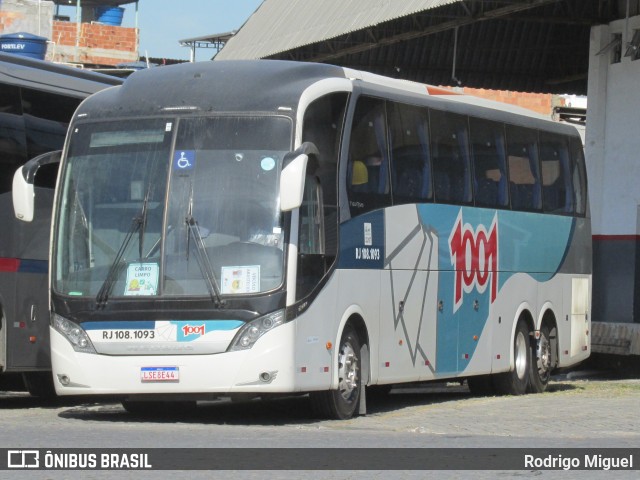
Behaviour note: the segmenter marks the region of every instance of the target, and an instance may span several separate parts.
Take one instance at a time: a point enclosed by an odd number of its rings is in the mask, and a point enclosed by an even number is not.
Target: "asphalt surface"
[[[415,385],[393,389],[390,395],[369,399],[369,414],[346,421],[320,420],[312,417],[306,396],[264,401],[231,402],[225,399],[199,403],[195,412],[174,412],[157,417],[140,417],[127,414],[119,403],[82,398],[64,398],[48,401],[30,397],[23,392],[0,392],[0,447],[7,448],[212,448],[337,448],[339,453],[330,471],[265,471],[123,472],[114,471],[96,472],[60,471],[0,472],[0,478],[90,479],[117,478],[291,478],[461,478],[638,478],[637,471],[548,471],[539,469],[484,471],[447,471],[429,472],[412,470],[378,471],[355,471],[349,467],[353,448],[588,448],[639,448],[640,441],[640,377],[581,371],[553,377],[546,393],[536,395],[473,397],[465,386],[456,383]]]

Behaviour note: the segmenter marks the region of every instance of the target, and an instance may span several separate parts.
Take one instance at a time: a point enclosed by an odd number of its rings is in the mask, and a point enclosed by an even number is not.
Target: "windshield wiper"
[[[195,256],[213,303],[218,308],[225,306],[226,302],[221,297],[221,293],[215,277],[207,251],[196,220],[192,214],[193,210],[193,184],[191,188],[185,221],[187,226],[187,238],[186,253],[187,261],[189,258],[189,252],[190,238],[193,237],[196,248]]]
[[[189,237],[193,237],[194,242],[196,247],[195,252],[195,256],[213,302],[217,308],[225,306],[226,302],[221,298],[221,294],[205,247],[204,242],[199,230],[196,220],[189,210],[185,220],[188,229],[187,250],[187,259],[189,255]]]
[[[147,220],[149,194],[150,196],[151,183],[150,183],[144,198],[142,209],[138,217],[139,221],[139,257],[141,261],[143,257],[144,234],[145,235]]]
[[[103,308],[105,306],[121,267],[123,257],[134,234],[139,231],[139,247],[140,259],[142,259],[144,236],[144,231],[146,226],[148,207],[149,190],[148,188],[143,204],[142,208],[139,214],[133,218],[132,223],[110,267],[106,277],[96,297],[96,308]]]

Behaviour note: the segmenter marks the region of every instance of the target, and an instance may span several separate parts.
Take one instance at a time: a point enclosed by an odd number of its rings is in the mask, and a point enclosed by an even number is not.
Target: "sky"
[[[138,9],[138,25],[140,29],[140,43],[139,52],[141,57],[148,55],[149,57],[188,60],[190,56],[190,48],[179,46],[179,40],[238,30],[263,1],[261,0],[139,0]],[[125,10],[122,27],[135,27],[136,7],[135,3],[121,5]],[[196,61],[210,60],[214,53],[215,49],[196,49]],[[75,7],[65,7],[60,10],[60,15],[68,15],[75,19]]]

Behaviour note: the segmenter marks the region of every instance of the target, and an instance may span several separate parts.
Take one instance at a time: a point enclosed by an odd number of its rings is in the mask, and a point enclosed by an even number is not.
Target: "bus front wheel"
[[[525,321],[520,319],[516,327],[513,344],[514,369],[511,371],[495,375],[494,380],[494,385],[497,392],[502,394],[519,395],[526,393],[530,379],[532,353],[530,337],[530,333]]]
[[[361,371],[360,342],[356,332],[351,326],[346,326],[341,339],[338,354],[338,389],[334,390],[310,393],[310,397],[312,409],[315,414],[324,418],[339,419],[349,419],[357,412],[360,400],[361,386]]]

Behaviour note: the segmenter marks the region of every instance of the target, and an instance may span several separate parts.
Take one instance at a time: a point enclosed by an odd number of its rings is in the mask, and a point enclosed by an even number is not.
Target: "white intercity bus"
[[[585,360],[590,352],[591,237],[582,143],[574,127],[510,111],[440,89],[328,65],[273,61],[218,61],[157,68],[134,73],[123,85],[92,96],[78,108],[69,130],[58,181],[52,234],[51,283],[51,342],[54,379],[58,395],[120,395],[127,410],[139,412],[212,397],[309,393],[313,409],[322,416],[342,419],[366,412],[365,389],[426,380],[467,379],[473,391],[519,394],[544,391],[552,371]]]

